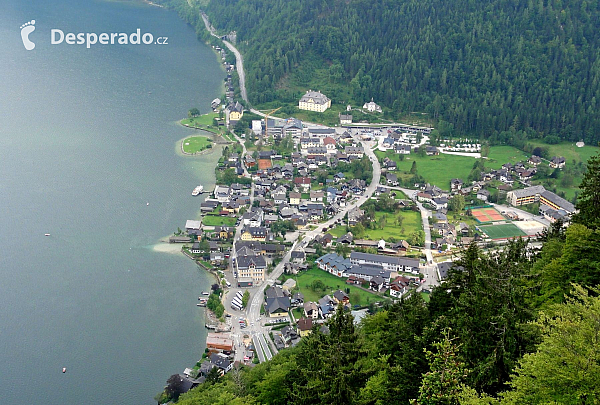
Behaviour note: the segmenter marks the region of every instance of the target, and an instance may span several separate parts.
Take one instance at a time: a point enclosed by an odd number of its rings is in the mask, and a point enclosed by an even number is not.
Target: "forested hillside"
[[[180,405],[228,404],[412,404],[419,405],[448,404],[596,404],[600,402],[600,241],[600,211],[596,209],[600,196],[600,154],[589,160],[579,206],[580,212],[568,229],[556,224],[543,237],[543,248],[539,251],[531,250],[523,240],[512,242],[503,252],[485,253],[472,244],[450,272],[447,280],[433,290],[429,304],[418,294],[382,310],[354,325],[352,316],[339,307],[335,316],[327,322],[328,332],[317,327],[294,348],[283,350],[270,361],[251,368],[235,369],[222,378],[213,378],[179,398]]]
[[[299,87],[288,86],[290,78],[308,88],[317,86],[329,93],[334,103],[352,101],[359,106],[372,97],[397,115],[414,111],[427,112],[433,120],[442,119],[451,123],[458,132],[469,132],[486,137],[497,131],[532,129],[544,136],[555,133],[562,138],[596,143],[600,138],[600,113],[597,103],[600,96],[600,2],[580,0],[209,0],[203,0],[203,6],[215,26],[225,32],[237,30],[239,44],[245,55],[249,91],[252,102],[258,103],[276,99],[291,101],[299,98]],[[311,72],[322,67],[328,69],[328,83],[319,82]]]

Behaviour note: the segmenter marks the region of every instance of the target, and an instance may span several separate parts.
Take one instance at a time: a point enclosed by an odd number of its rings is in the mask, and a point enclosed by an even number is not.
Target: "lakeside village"
[[[196,365],[170,377],[159,402],[165,402],[205,381],[214,380],[241,364],[251,366],[298,342],[317,327],[327,331],[326,321],[340,304],[352,311],[356,322],[383,304],[417,292],[427,297],[429,289],[443,280],[460,250],[474,242],[486,249],[518,236],[533,238],[557,219],[566,223],[575,209],[572,203],[532,181],[544,165],[551,170],[563,170],[567,159],[558,155],[547,160],[534,154],[519,162],[498,162],[495,170],[478,164],[482,145],[470,140],[447,140],[435,147],[428,142],[433,128],[396,124],[373,128],[352,122],[352,114],[340,114],[340,126],[333,128],[304,123],[294,118],[285,119],[266,117],[248,122],[241,139],[224,147],[216,169],[217,185],[199,205],[203,218],[189,221],[169,239],[171,243],[183,243],[183,252],[219,279],[199,300],[198,306],[206,306],[208,335],[205,353]],[[426,161],[434,164],[443,156],[472,160],[469,178],[458,178],[447,161],[439,170],[446,184],[424,182]],[[244,118],[244,108],[230,97],[226,107],[217,99],[211,107],[225,115],[225,128],[232,128]],[[320,92],[309,91],[298,101],[300,110],[324,112],[332,102]],[[248,319],[252,311],[243,310],[252,302],[260,303],[260,317]],[[382,110],[372,100],[362,107],[374,114]],[[259,330],[265,331],[266,341],[255,338]]]

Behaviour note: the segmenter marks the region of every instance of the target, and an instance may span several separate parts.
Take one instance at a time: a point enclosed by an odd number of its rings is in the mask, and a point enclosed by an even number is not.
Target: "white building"
[[[304,110],[320,112],[324,112],[331,107],[331,100],[323,94],[318,91],[309,90],[305,95],[303,95],[299,102],[299,109]]]

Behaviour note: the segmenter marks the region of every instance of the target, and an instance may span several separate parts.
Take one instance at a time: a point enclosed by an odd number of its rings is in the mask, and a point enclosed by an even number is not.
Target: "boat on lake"
[[[204,186],[200,185],[193,190],[192,195],[192,196],[196,196],[203,192],[203,187]]]

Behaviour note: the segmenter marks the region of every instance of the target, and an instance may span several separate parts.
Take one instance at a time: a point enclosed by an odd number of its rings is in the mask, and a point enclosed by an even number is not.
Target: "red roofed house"
[[[306,191],[310,190],[311,183],[311,179],[308,177],[297,177],[295,178],[294,179],[294,184],[299,187]]]

